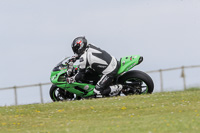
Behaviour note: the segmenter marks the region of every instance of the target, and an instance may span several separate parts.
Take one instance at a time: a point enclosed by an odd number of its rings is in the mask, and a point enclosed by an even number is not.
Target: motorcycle
[[[66,79],[69,77],[73,76],[78,73],[79,69],[79,65],[73,65],[73,67],[72,71],[70,75],[66,74],[68,73],[69,61],[69,57],[68,57],[63,60],[55,67],[51,73],[50,79],[53,84],[50,89],[49,94],[50,92],[50,96],[53,101],[74,100],[86,99],[91,98],[95,98],[95,94],[94,94],[93,90],[98,81],[100,80],[101,76],[96,73],[93,69],[89,68],[86,69],[86,71],[85,76],[83,81],[76,82],[69,84]],[[152,93],[154,89],[154,85],[153,81],[149,75],[141,71],[137,70],[131,70],[134,66],[138,65],[143,61],[143,57],[139,55],[134,55],[130,56],[126,56],[120,59],[119,64],[120,66],[118,72],[111,85],[121,84],[127,86],[121,90],[118,95],[124,96],[128,95],[141,94],[150,94]]]

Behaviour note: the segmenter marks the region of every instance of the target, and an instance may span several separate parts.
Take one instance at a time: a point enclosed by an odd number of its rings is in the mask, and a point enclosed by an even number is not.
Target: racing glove
[[[73,68],[74,61],[75,63],[78,58],[78,54],[77,56],[76,54],[70,58],[68,64],[69,65],[68,68],[68,76],[70,76],[72,72]]]
[[[69,65],[68,68],[68,73],[67,71],[68,76],[70,76],[72,72],[73,68],[73,64],[75,64],[73,62],[69,62],[68,65]]]
[[[74,62],[72,63],[77,62],[75,61],[79,58],[77,54],[76,54],[70,58],[69,61],[70,62]]]

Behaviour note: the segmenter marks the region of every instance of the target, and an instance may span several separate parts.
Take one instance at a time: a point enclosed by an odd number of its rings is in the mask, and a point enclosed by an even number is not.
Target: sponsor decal
[[[56,79],[57,75],[54,75],[51,79],[52,81]]]
[[[135,63],[131,65],[128,69],[128,70],[135,66],[137,64]]]
[[[97,67],[101,68],[105,68],[106,66],[101,65],[97,65]]]
[[[88,90],[89,89],[89,85],[86,85],[84,88],[84,90]]]
[[[132,60],[132,55],[130,58],[131,62]]]
[[[122,62],[123,66],[125,65],[125,61]]]
[[[101,84],[105,84],[103,83],[108,80],[109,77],[105,76],[101,82]]]
[[[82,57],[78,60],[81,62],[85,61],[84,60],[84,58]]]

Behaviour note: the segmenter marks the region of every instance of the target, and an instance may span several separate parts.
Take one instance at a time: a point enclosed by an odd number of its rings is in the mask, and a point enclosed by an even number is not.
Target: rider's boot
[[[111,91],[110,92],[109,96],[115,96],[119,94],[123,87],[121,84],[116,85],[110,86]]]
[[[102,98],[103,97],[101,93],[99,93],[101,92],[95,89],[93,90],[95,91],[93,91],[95,95],[96,98]]]
[[[95,89],[94,90],[94,91],[96,98],[100,98],[110,96],[115,96],[119,94],[123,87],[121,84],[116,85],[110,86],[108,88],[102,91]]]

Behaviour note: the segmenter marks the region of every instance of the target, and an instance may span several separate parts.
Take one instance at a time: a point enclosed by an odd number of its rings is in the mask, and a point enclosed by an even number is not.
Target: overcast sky
[[[1,72],[0,81],[0,87],[7,87],[17,85],[23,85],[48,82],[51,71],[56,64],[65,57],[73,54],[71,48],[71,43],[74,38],[81,35],[85,35],[89,42],[105,50],[114,56],[119,59],[124,56],[138,54],[144,56],[144,62],[135,68],[144,71],[154,70],[162,68],[178,67],[184,65],[200,65],[200,0],[97,0],[10,0],[0,0],[0,68]]]

